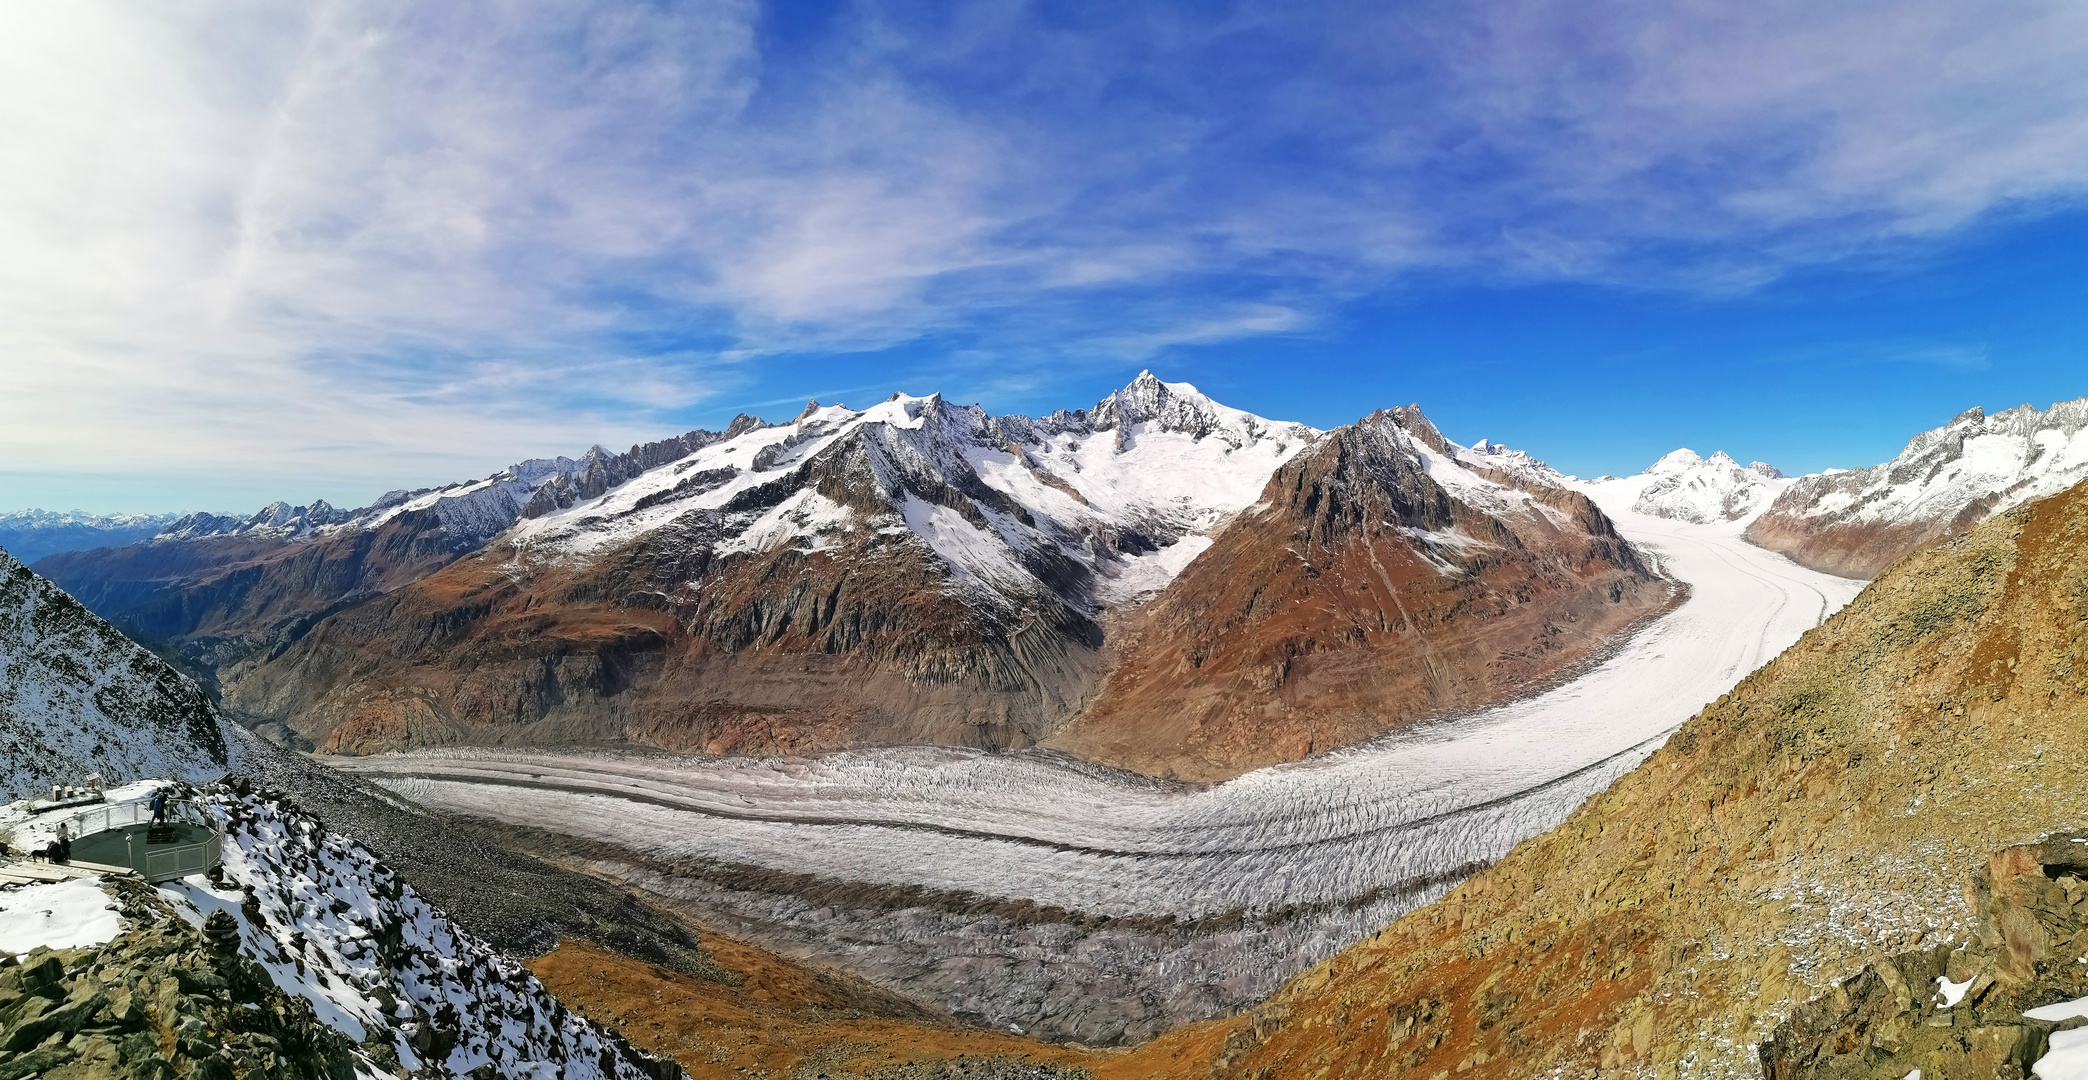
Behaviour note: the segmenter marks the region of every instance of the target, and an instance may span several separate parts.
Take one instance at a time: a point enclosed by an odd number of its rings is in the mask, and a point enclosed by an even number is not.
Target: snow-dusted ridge
[[[1971,508],[1980,520],[2020,504],[2066,490],[2088,475],[2088,398],[2078,398],[2038,410],[2028,404],[1990,415],[1975,406],[1942,426],[1916,435],[1894,459],[1868,468],[1829,471],[1797,481],[1775,508],[1776,515],[1833,524],[1954,522]]]
[[[161,886],[161,893],[199,924],[213,911],[225,910],[238,922],[243,950],[265,968],[279,987],[309,1000],[321,1021],[360,1043],[384,1043],[415,1075],[464,1076],[486,1067],[501,1077],[650,1078],[657,1074],[647,1061],[558,1003],[527,969],[455,927],[361,845],[324,830],[316,821],[254,792],[227,791],[210,796],[206,805],[227,823],[223,888],[195,876]]]
[[[1319,433],[1303,424],[1272,421],[1216,403],[1188,383],[1165,383],[1146,372],[1090,409],[1055,412],[1043,417],[994,416],[977,407],[899,393],[864,410],[814,403],[788,424],[768,425],[744,416],[723,432],[698,431],[614,455],[597,446],[581,456],[524,461],[481,480],[430,490],[393,492],[362,510],[278,502],[245,519],[196,513],[171,524],[154,542],[242,536],[295,542],[378,528],[409,515],[435,522],[459,552],[488,545],[529,558],[587,559],[670,525],[686,526],[722,556],[760,555],[791,545],[808,552],[830,549],[846,538],[912,533],[949,565],[953,586],[998,595],[1051,592],[1085,613],[1140,599],[1166,584],[1213,529],[1253,501],[1273,471]]]
[[[1686,447],[1663,456],[1645,471],[1625,478],[1604,477],[1588,481],[1570,481],[1614,513],[1622,509],[1649,516],[1696,523],[1749,522],[1762,513],[1793,482],[1772,465],[1757,461],[1744,466],[1721,450],[1705,458]]]
[[[175,912],[199,928],[213,913],[224,912],[237,930],[239,950],[280,989],[311,1004],[315,1019],[355,1043],[359,1077],[388,1076],[395,1065],[423,1078],[477,1076],[636,1080],[682,1075],[671,1063],[655,1061],[563,1007],[520,962],[502,955],[452,923],[358,843],[327,831],[315,819],[244,785],[210,787],[184,795],[226,829],[221,883],[199,874],[159,884],[157,892]],[[25,894],[0,892],[0,946],[11,952],[97,946],[124,934],[132,920],[87,877]],[[19,802],[0,808],[0,820],[13,822],[24,843],[46,842],[62,810],[35,817]],[[167,784],[150,780],[107,791],[111,805],[142,802]],[[63,912],[34,910],[33,904],[62,900],[83,909]]]
[[[55,783],[76,783],[92,772],[113,783],[154,775],[213,780],[226,768],[227,747],[215,705],[194,683],[5,552],[0,552],[0,799],[18,798]]]
[[[682,460],[646,472],[594,499],[521,521],[500,541],[533,558],[586,558],[670,525],[698,525],[720,555],[765,554],[790,545],[809,553],[880,535],[912,534],[949,566],[952,586],[991,597],[1056,592],[1075,609],[1088,612],[1148,595],[1178,573],[1202,538],[1255,499],[1271,473],[1318,433],[1303,425],[1270,421],[1217,404],[1186,383],[1165,383],[1146,373],[1093,408],[1034,417],[990,415],[979,407],[899,394],[863,410],[815,403],[788,425],[752,428],[698,448]]]

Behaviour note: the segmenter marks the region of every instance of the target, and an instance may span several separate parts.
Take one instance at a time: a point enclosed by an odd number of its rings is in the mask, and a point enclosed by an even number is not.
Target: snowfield
[[[64,881],[0,890],[0,954],[26,954],[40,946],[56,949],[73,949],[99,945],[115,937],[122,927],[116,903],[100,887],[96,879],[76,878]]]
[[[932,747],[849,752],[808,759],[706,759],[644,754],[446,751],[333,760],[427,806],[607,842],[664,864],[758,869],[825,880],[990,898],[1087,914],[1189,920],[1238,915],[1230,948],[1215,954],[1175,942],[1144,960],[1148,980],[1227,982],[1229,989],[1197,1006],[1213,1011],[1256,1001],[1288,976],[1361,938],[1526,838],[1556,825],[1573,807],[1643,760],[1682,722],[1854,597],[1863,583],[1809,571],[1740,539],[1746,520],[1699,524],[1646,516],[1605,504],[1623,532],[1691,590],[1686,601],[1578,678],[1513,704],[1444,720],[1358,748],[1196,789],[1123,774],[1045,752],[996,755]],[[878,947],[853,925],[851,942],[831,944],[829,959],[862,961]],[[819,952],[817,936],[794,937],[797,953]],[[651,880],[653,890],[685,896],[672,882]],[[1621,495],[1588,486],[1598,503]]]

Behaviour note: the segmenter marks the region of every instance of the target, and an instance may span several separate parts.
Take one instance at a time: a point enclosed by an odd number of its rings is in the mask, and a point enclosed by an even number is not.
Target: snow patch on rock
[[[417,1074],[464,1076],[485,1068],[502,1077],[636,1079],[659,1075],[660,1067],[559,1004],[525,967],[462,932],[359,844],[324,830],[317,821],[257,794],[221,793],[208,804],[226,822],[223,887],[197,876],[162,885],[159,892],[195,925],[222,909],[238,924],[242,949],[284,990],[309,1001],[322,1022],[359,1042],[388,1044],[402,1065]]]

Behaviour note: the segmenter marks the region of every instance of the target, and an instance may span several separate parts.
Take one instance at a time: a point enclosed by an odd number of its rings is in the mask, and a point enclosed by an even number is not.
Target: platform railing
[[[127,853],[129,866],[154,882],[206,871],[222,862],[224,824],[216,815],[208,813],[191,802],[168,803],[166,816],[169,821],[183,821],[207,828],[211,834],[200,844],[182,844],[159,849],[148,847],[141,863],[134,838]],[[88,808],[61,819],[74,839],[149,822],[153,815],[148,801],[129,801]]]

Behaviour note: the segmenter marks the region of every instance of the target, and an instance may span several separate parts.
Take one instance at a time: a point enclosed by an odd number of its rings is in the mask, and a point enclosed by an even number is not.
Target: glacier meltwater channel
[[[633,852],[650,866],[631,880],[793,954],[837,962],[966,1015],[1088,1041],[1122,1041],[1258,1000],[1286,978],[1440,894],[1452,881],[1548,827],[1649,755],[1678,725],[1853,598],[1864,583],[1815,573],[1740,539],[1743,522],[1696,525],[1642,516],[1611,507],[1620,529],[1691,590],[1678,609],[1643,628],[1583,676],[1511,704],[1446,720],[1363,746],[1195,790],[1092,767],[1059,755],[910,748],[839,753],[808,759],[707,759],[635,754],[436,751],[334,761],[428,807],[544,829]],[[794,904],[699,884],[706,866],[769,872],[778,881],[821,881],[973,900],[925,920],[836,914],[833,903]],[[1109,918],[1114,928],[1029,939],[941,984],[929,974],[1011,937],[1009,904],[1044,922]],[[1093,1025],[1089,1012],[1107,1008],[1114,978],[1126,999],[1145,998],[1129,1025]],[[1087,974],[1023,978],[1016,969],[1089,956]],[[1039,979],[1090,1002],[1074,1016],[1059,1017]],[[998,985],[1000,1005],[977,1000]]]

